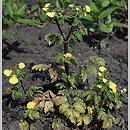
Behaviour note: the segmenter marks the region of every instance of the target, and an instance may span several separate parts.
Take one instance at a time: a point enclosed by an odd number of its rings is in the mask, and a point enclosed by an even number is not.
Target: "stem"
[[[61,34],[63,37],[63,38],[65,42],[65,37],[60,26],[60,25],[56,19],[55,20],[55,21]]]
[[[20,81],[21,85],[22,88],[25,95],[26,95],[26,91],[22,82],[23,81]]]
[[[66,38],[65,37],[59,23],[58,22],[56,18],[55,21],[60,32],[63,37],[64,41],[64,53],[65,55],[68,51],[68,43],[70,39],[71,34],[73,27],[72,25],[71,27],[68,34]],[[64,63],[65,71],[68,76],[69,73],[69,64],[68,63]]]
[[[67,36],[64,42],[64,53],[65,55],[68,51],[68,44],[71,34],[73,27],[72,25]],[[69,64],[68,63],[64,63],[66,75],[67,74],[68,76],[69,72]]]

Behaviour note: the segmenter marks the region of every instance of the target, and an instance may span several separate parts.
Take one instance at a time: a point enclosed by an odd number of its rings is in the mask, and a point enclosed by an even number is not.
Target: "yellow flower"
[[[114,89],[112,88],[116,88],[116,84],[112,82],[109,82],[109,88]]]
[[[98,72],[98,76],[101,77],[102,75],[102,73]]]
[[[97,85],[98,88],[102,88],[102,85]]]
[[[48,12],[45,14],[49,17],[53,18],[55,16],[55,12]]]
[[[74,7],[74,4],[70,4],[69,7],[72,8]]]
[[[9,77],[12,73],[12,70],[4,70],[4,74]]]
[[[80,10],[77,6],[76,9],[78,12]]]
[[[125,93],[127,90],[124,88],[125,89],[121,90],[121,93]]]
[[[117,93],[116,84],[112,82],[109,82],[109,88],[113,90],[109,92],[111,92],[115,93],[116,91]]]
[[[30,109],[34,108],[35,104],[35,102],[30,102],[27,104],[27,108]]]
[[[92,108],[89,106],[87,107],[88,113],[88,114],[92,114],[93,112]]]
[[[13,85],[18,83],[18,79],[16,75],[13,75],[9,80],[10,84],[14,84]]]
[[[88,12],[90,12],[90,6],[86,5],[85,7],[85,11]]]
[[[84,12],[83,16],[87,16],[86,12],[85,14]]]
[[[111,93],[116,93],[117,91],[117,89],[116,88],[112,88],[112,91],[110,90]]]
[[[46,7],[42,8],[43,11],[46,11],[50,8],[44,8]]]
[[[20,62],[18,66],[19,66],[20,70],[21,69],[25,68],[25,64],[22,62]]]
[[[45,4],[45,8],[49,8],[50,7],[50,3],[46,3],[48,4]]]
[[[68,53],[64,54],[64,57],[67,58],[71,58],[72,56],[72,54],[71,53]]]
[[[99,69],[102,73],[103,72],[107,70],[104,66],[100,66],[102,67],[99,67]]]
[[[104,78],[102,79],[104,83],[108,82],[106,81],[108,80]]]

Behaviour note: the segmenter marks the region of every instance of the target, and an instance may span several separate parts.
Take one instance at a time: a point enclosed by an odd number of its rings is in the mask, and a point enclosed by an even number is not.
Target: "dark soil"
[[[11,69],[14,66],[20,62],[24,62],[26,65],[25,72],[26,70],[26,79],[24,80],[24,84],[26,84],[26,88],[28,88],[33,85],[42,85],[46,84],[47,79],[40,73],[33,73],[30,69],[32,65],[42,63],[48,64],[47,63],[55,64],[55,60],[54,57],[63,50],[60,45],[56,45],[49,47],[48,47],[46,42],[44,40],[44,35],[50,33],[48,32],[53,32],[58,31],[57,26],[51,23],[46,23],[44,28],[33,27],[22,25],[15,24],[15,25],[11,27],[6,31],[13,35],[15,39],[13,40],[8,40],[5,42],[3,42],[2,48],[3,52],[2,57],[3,55],[3,70],[7,69]],[[128,42],[121,39],[119,39],[114,35],[112,35],[108,40],[108,45],[106,49],[102,49],[100,55],[105,59],[108,70],[112,81],[113,81],[120,87],[128,89]],[[13,102],[10,100],[8,100],[8,98],[5,94],[5,89],[9,87],[13,87],[8,83],[8,79],[4,74],[3,77],[3,120],[2,118],[3,126],[3,130],[18,130],[18,125],[19,121],[23,116],[24,108],[20,106],[17,102]],[[90,47],[89,45],[89,41],[86,40],[85,42],[75,44],[73,48],[74,49],[69,50],[78,58],[79,63],[77,68],[71,67],[74,71],[78,71],[79,69],[78,68],[82,65],[83,61],[93,55],[99,55],[98,50],[97,48]],[[117,113],[120,115],[125,119],[125,130],[129,129],[128,128],[128,95],[126,94],[123,98],[123,108]],[[37,121],[36,126],[37,130],[51,130],[51,119],[44,119],[43,121],[44,123]],[[121,130],[119,127],[115,126],[110,130]],[[62,28],[66,30],[68,29],[68,25]],[[93,82],[92,78],[89,83]]]

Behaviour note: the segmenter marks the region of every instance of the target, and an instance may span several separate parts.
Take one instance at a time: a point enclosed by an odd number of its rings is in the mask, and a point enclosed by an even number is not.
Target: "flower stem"
[[[22,88],[25,95],[26,95],[26,91],[24,86],[22,82],[23,81],[20,81],[21,85]]]
[[[58,22],[56,18],[55,21],[60,32],[63,37],[64,41],[63,44],[64,42],[64,54],[68,53],[68,43],[70,39],[71,34],[73,29],[73,27],[72,25],[67,36],[65,37],[59,23]],[[65,71],[68,76],[69,73],[69,64],[68,63],[64,63]]]

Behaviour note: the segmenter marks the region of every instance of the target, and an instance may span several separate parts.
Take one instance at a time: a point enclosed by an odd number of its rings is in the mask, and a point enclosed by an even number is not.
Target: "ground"
[[[48,32],[53,32],[58,31],[58,30],[55,24],[51,23],[46,23],[44,27],[42,28],[16,24],[10,27],[7,31],[7,32],[12,34],[15,38],[12,40],[8,40],[2,44],[2,48],[3,54],[2,52],[3,61],[2,59],[3,65],[2,63],[3,70],[6,69],[10,69],[14,66],[20,62],[24,62],[26,65],[25,72],[26,70],[26,78],[24,82],[25,85],[26,83],[26,88],[28,88],[33,85],[44,85],[46,82],[45,77],[40,73],[36,73],[32,72],[30,68],[35,64],[43,63],[47,64],[48,63],[55,64],[55,60],[54,57],[63,50],[60,45],[56,45],[49,47],[48,46],[46,42],[44,40],[44,35],[50,33]],[[110,36],[109,35],[108,41],[107,39],[108,44],[107,48],[102,50],[100,55],[104,58],[106,62],[106,66],[110,75],[112,81],[113,81],[119,86],[127,89],[128,81],[128,44],[127,40],[120,39],[114,34]],[[2,121],[3,125],[3,130],[18,130],[18,125],[19,121],[23,116],[23,112],[24,108],[20,106],[19,106],[17,102],[10,103],[10,102],[5,94],[5,89],[8,87],[13,87],[8,83],[8,79],[4,74],[3,77],[3,117]],[[88,36],[84,42],[75,44],[73,48],[70,51],[73,55],[77,57],[79,63],[77,68],[71,67],[75,70],[73,71],[78,71],[84,60],[85,60],[90,56],[95,55],[99,55],[98,50],[99,49],[95,48],[89,46],[90,42],[90,37],[93,38],[93,36]],[[120,115],[125,119],[125,130],[129,129],[127,128],[128,123],[128,97],[127,93],[123,98],[123,108],[117,113]],[[51,130],[51,118],[49,119],[44,119],[42,124],[39,120],[36,124],[36,126],[37,130]],[[116,126],[115,126],[110,130],[119,130],[121,129]],[[66,30],[68,29],[68,25],[67,25],[62,28]]]

